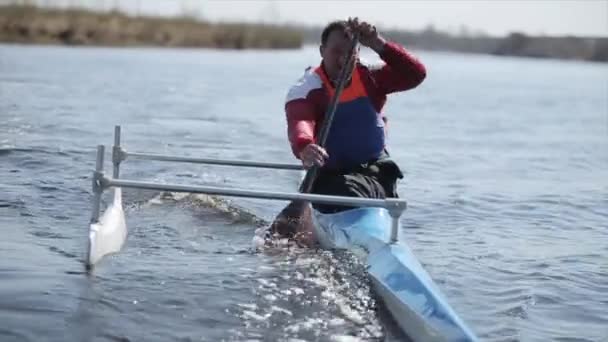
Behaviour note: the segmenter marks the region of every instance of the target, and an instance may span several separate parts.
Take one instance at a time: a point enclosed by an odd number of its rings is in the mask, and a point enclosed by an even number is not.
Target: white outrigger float
[[[344,249],[353,251],[363,258],[376,293],[390,312],[394,320],[407,336],[414,341],[477,341],[476,337],[449,305],[437,287],[406,244],[398,242],[399,220],[406,207],[406,201],[401,199],[370,199],[298,193],[270,192],[215,187],[152,183],[119,178],[120,164],[129,157],[150,160],[278,169],[293,170],[302,170],[302,165],[247,161],[184,157],[156,154],[127,152],[121,148],[121,126],[116,126],[112,152],[113,178],[105,177],[103,170],[105,148],[102,144],[98,146],[96,168],[93,175],[93,208],[89,234],[89,243],[86,263],[89,270],[105,256],[120,251],[127,237],[126,221],[123,209],[121,188],[133,188],[166,191],[290,201],[295,200],[360,207],[333,214],[322,214],[313,210],[313,221],[319,244],[326,249]],[[100,218],[101,194],[107,188],[114,188],[114,201]]]

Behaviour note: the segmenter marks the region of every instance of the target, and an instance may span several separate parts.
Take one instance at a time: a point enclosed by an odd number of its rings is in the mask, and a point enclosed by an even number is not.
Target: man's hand
[[[304,148],[300,154],[300,158],[304,167],[307,169],[311,168],[314,165],[320,166],[320,167],[324,165],[325,161],[328,157],[326,150],[320,146],[316,144],[311,143]]]
[[[359,41],[362,45],[370,48],[374,50],[375,52],[380,53],[384,46],[386,41],[377,33],[376,27],[364,21],[359,21],[358,17],[353,18],[348,18],[347,24],[351,33],[358,32],[360,33],[359,37]]]

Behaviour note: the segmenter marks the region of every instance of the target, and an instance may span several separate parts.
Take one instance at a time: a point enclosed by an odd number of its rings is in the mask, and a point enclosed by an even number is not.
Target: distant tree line
[[[521,33],[512,33],[506,37],[495,37],[479,34],[474,35],[466,34],[457,35],[439,31],[430,26],[420,31],[392,30],[382,30],[385,37],[413,48],[423,50],[448,51],[467,53],[476,53],[506,56],[515,56],[539,58],[551,58],[585,60],[591,61],[608,62],[608,38],[593,38],[568,36],[560,37],[538,36],[531,36]],[[320,42],[322,27],[302,27],[298,29],[302,32],[304,42],[316,44]]]

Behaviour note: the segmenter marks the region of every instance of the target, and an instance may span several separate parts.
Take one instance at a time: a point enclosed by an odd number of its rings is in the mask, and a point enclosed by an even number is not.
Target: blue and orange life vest
[[[358,68],[355,68],[349,85],[345,87],[340,97],[325,147],[330,157],[326,164],[328,168],[351,168],[379,157],[385,148],[385,137],[384,122],[380,113],[376,111],[362,81]],[[331,99],[335,93],[335,89],[320,65],[315,69]]]

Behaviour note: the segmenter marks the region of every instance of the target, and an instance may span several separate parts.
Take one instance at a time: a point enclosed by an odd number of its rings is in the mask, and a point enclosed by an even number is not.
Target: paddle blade
[[[268,230],[273,238],[287,238],[294,241],[299,244],[307,246],[311,246],[315,244],[316,240],[314,236],[314,230],[312,218],[312,209],[310,203],[305,201],[293,201],[282,210],[277,216]]]

